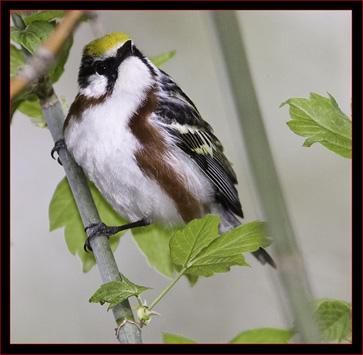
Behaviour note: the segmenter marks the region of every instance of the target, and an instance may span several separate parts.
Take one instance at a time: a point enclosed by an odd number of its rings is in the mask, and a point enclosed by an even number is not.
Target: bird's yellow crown
[[[83,48],[83,54],[88,55],[96,56],[100,56],[109,50],[120,44],[132,39],[127,34],[119,32],[114,32],[116,33],[111,33],[104,36],[91,42]]]

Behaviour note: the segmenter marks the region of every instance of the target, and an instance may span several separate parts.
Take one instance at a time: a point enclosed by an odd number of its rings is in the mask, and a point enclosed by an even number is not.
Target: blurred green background
[[[334,96],[343,112],[350,116],[352,70],[351,65],[351,11],[239,11],[238,15],[258,98],[274,159],[292,222],[305,262],[315,297],[327,297],[351,301],[351,161],[340,157],[315,143],[310,149],[301,147],[304,139],[291,132],[285,123],[289,120],[288,107],[278,108],[281,103],[291,97],[308,97],[311,91],[326,96],[327,91]],[[32,126],[28,117],[15,113],[11,129],[11,343],[115,343],[113,315],[103,306],[87,303],[101,281],[96,267],[86,274],[82,273],[79,259],[68,252],[62,230],[49,233],[48,206],[56,186],[64,175],[63,169],[49,156],[53,143],[49,132]],[[99,16],[107,32],[126,32],[132,37],[137,47],[146,55],[154,56],[175,49],[178,54],[162,67],[181,86],[194,102],[205,120],[211,124],[217,136],[223,143],[239,179],[238,188],[246,222],[262,218],[252,185],[237,117],[229,104],[228,92],[208,11],[100,11]],[[143,342],[148,343],[162,342],[162,332],[183,334],[200,342],[221,343],[229,341],[241,331],[261,327],[290,327],[280,306],[274,272],[271,268],[262,266],[250,255],[245,255],[252,268],[232,267],[231,272],[200,280],[192,289],[183,278],[154,309],[163,316],[154,318],[143,331]],[[115,256],[120,270],[134,283],[154,288],[143,295],[149,303],[166,287],[170,280],[151,269],[128,231],[122,239]],[[77,92],[77,78],[82,48],[94,38],[89,25],[83,22],[76,32],[65,72],[55,87],[56,94],[67,101],[66,113]]]

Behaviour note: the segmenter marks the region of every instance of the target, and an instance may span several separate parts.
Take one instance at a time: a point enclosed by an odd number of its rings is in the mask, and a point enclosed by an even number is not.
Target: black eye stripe
[[[100,75],[105,75],[109,74],[112,70],[112,66],[110,62],[108,61],[96,61],[94,67],[94,72]]]
[[[111,89],[116,81],[117,79],[118,73],[117,69],[124,60],[131,55],[135,55],[136,47],[135,49],[131,42],[129,39],[122,47],[118,49],[115,57],[107,58],[103,60],[97,59],[93,56],[85,55],[82,58],[78,79],[78,81],[80,88],[86,88],[90,83],[90,77],[94,74],[96,74],[107,77],[107,89]]]
[[[116,64],[115,58],[107,58],[107,59],[100,61],[102,60],[95,61],[95,63],[93,65],[93,71],[94,73],[98,73],[100,75],[104,75],[108,76],[115,68],[115,64]]]
[[[116,57],[108,58],[102,61],[96,61],[94,64],[94,72],[99,74],[100,75],[104,75],[108,76],[115,68],[115,67],[120,65],[128,56],[132,54],[132,46],[131,41],[127,41],[121,48],[119,48],[116,54]]]

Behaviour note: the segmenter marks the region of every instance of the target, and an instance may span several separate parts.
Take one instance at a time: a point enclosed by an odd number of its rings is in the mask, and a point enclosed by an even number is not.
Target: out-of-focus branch
[[[227,78],[232,94],[232,99],[239,117],[240,124],[253,177],[256,184],[261,206],[267,220],[270,235],[274,242],[272,246],[275,252],[274,258],[277,264],[277,272],[279,277],[281,288],[286,298],[282,299],[283,307],[292,315],[298,330],[298,341],[304,343],[315,343],[319,341],[319,334],[310,307],[310,302],[313,298],[311,289],[302,257],[292,227],[273,160],[252,79],[238,19],[234,11],[212,11],[210,17],[215,30],[216,37],[222,56]]]
[[[83,11],[69,11],[57,27],[54,32],[43,44],[29,60],[29,62],[11,82],[10,97],[11,100],[15,99],[21,92],[45,73],[47,69],[49,69],[54,62],[57,55],[65,42],[69,37],[85,15]]]
[[[106,33],[105,29],[102,22],[100,20],[99,16],[98,16],[96,11],[84,11],[84,15],[90,20],[90,24],[94,37],[97,38],[104,36]]]

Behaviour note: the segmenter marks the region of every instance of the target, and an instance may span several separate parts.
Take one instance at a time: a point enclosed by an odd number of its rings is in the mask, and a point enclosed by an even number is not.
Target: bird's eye
[[[95,68],[96,73],[100,74],[98,75],[103,75],[109,70],[109,66],[107,62],[100,61],[96,63]]]

